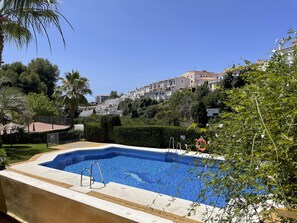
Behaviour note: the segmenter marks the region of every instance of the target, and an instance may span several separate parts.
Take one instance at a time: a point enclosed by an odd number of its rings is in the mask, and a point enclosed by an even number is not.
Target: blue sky
[[[20,49],[16,48],[13,44],[6,44],[3,54],[3,58],[6,63],[20,61],[26,64],[32,59],[38,57],[46,58],[59,67],[61,76],[73,69],[78,71],[90,80],[90,85],[93,92],[93,97],[88,97],[91,101],[97,94],[109,94],[111,90],[126,93],[130,90],[152,82],[178,76],[189,70],[206,70],[216,72],[220,72],[234,64],[243,63],[243,59],[254,61],[258,59],[267,59],[271,50],[276,47],[275,39],[285,37],[289,27],[297,28],[297,0],[174,0],[63,0],[59,9],[74,27],[74,31],[62,21],[63,29],[66,40],[66,49],[55,29],[49,30],[52,43],[52,53],[49,48],[45,37],[39,36],[37,51],[34,43]]]

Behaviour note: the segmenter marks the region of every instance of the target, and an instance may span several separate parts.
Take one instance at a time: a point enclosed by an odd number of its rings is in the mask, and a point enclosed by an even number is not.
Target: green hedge
[[[115,142],[114,137],[113,130],[115,126],[121,126],[121,122],[119,116],[113,115],[106,115],[101,117],[101,127],[103,132],[104,130],[105,134],[105,141],[103,142]]]
[[[112,115],[108,115],[106,116],[101,116],[100,123],[94,122],[90,122],[85,124],[85,136],[88,141],[101,142],[115,142],[114,137],[113,130],[115,126],[120,126],[121,122],[119,116]]]
[[[140,146],[149,147],[164,148],[168,148],[169,144],[170,137],[175,137],[175,143],[180,142],[182,143],[182,147],[184,148],[184,144],[194,144],[196,139],[199,137],[197,131],[193,129],[188,130],[182,127],[166,126],[122,126],[114,128],[114,134],[116,143],[128,145]],[[180,137],[181,135],[186,135],[186,140],[181,142]]]
[[[25,132],[21,131],[17,133],[7,134],[1,136],[1,141],[2,139],[3,144],[10,144],[10,143],[14,144],[18,144],[33,143],[31,144],[38,143],[47,143],[47,133],[55,133],[68,131],[70,129],[64,129],[62,130],[56,130],[48,132]]]
[[[105,138],[105,133],[102,129],[100,124],[94,122],[90,122],[85,124],[85,136],[87,141],[100,142],[104,142],[106,137]]]

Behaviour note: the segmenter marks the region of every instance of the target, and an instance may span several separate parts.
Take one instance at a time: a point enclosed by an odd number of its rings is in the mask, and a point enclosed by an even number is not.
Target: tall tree
[[[58,114],[57,110],[47,96],[43,94],[39,94],[31,92],[27,95],[27,99],[30,106],[36,115],[47,116],[54,116]]]
[[[42,93],[46,94],[50,99],[52,95],[53,94],[56,83],[59,77],[59,70],[57,65],[52,64],[49,60],[41,58],[37,58],[32,60],[31,60],[29,64],[28,65],[28,70],[35,73],[39,75],[40,81],[41,89],[44,89]]]
[[[80,105],[84,105],[88,103],[87,99],[86,99],[85,95],[89,94],[91,95],[92,93],[91,88],[90,90],[88,79],[84,77],[82,77],[78,71],[71,70],[73,71],[71,72],[66,73],[65,78],[60,78],[62,85],[56,87],[54,94],[55,99],[63,105],[65,105],[66,109],[68,109],[70,117],[73,119],[75,118],[75,114],[77,110]]]
[[[111,91],[110,94],[109,98],[112,99],[118,98],[119,97],[117,91]]]
[[[59,12],[57,0],[1,0],[0,3],[0,65],[3,63],[2,56],[5,41],[12,41],[16,43],[16,45],[20,47],[24,45],[28,45],[33,40],[37,45],[37,34],[45,35],[51,49],[51,44],[48,32],[47,30],[52,26],[56,27],[62,38],[63,43],[65,44],[64,36],[62,30],[60,23],[60,18],[64,19],[67,23],[71,26],[65,17]]]
[[[203,101],[196,101],[192,104],[191,111],[192,117],[195,123],[197,123],[199,127],[205,127],[207,123],[208,120],[206,107]]]
[[[5,87],[1,87],[0,96],[0,124],[2,125],[6,123],[4,122],[10,121],[12,120],[15,114],[21,115],[22,119],[26,121],[27,122],[31,119],[33,114],[32,113],[29,107],[25,96],[21,91],[20,89],[14,87],[10,87],[4,86]],[[2,146],[2,143],[0,143],[0,146]]]

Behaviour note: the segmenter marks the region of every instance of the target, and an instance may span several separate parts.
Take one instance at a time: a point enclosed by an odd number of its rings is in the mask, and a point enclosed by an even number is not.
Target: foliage
[[[58,114],[57,110],[54,106],[53,104],[46,95],[34,93],[30,93],[27,95],[27,99],[28,101],[30,106],[36,115],[47,116],[54,116]]]
[[[121,121],[119,116],[115,115],[106,115],[101,117],[101,128],[104,133],[105,138],[103,142],[114,142],[114,137],[113,130],[115,126],[121,126]]]
[[[37,44],[37,34],[45,35],[51,49],[51,44],[48,31],[48,28],[53,26],[57,29],[61,36],[64,44],[65,44],[64,36],[62,30],[60,23],[60,17],[64,20],[71,26],[65,17],[59,12],[58,5],[58,1],[54,0],[6,0],[1,2],[0,11],[0,64],[2,64],[2,56],[4,41],[14,41],[16,45],[20,47],[24,45],[28,45],[32,40]]]
[[[193,100],[193,94],[192,92],[188,90],[183,90],[185,91],[176,91],[170,98],[168,103],[169,105],[169,110],[173,112],[171,113],[175,113],[179,114],[179,117],[182,118],[190,119],[191,117],[191,104]]]
[[[18,89],[13,87],[1,87],[0,98],[0,123],[3,124],[4,120],[12,120],[15,113],[18,113],[25,117],[31,117],[33,113],[31,113],[24,94]]]
[[[155,112],[157,108],[149,109],[149,111],[147,111],[148,108],[153,105],[157,105],[157,101],[152,99],[149,97],[144,97],[137,99],[133,100],[128,98],[118,104],[118,109],[123,111],[123,115],[126,116],[133,118],[153,116],[156,114]]]
[[[220,89],[217,89],[203,97],[203,101],[206,107],[209,108],[218,108],[222,111],[227,110],[227,108],[224,102],[227,98],[227,95],[225,91]]]
[[[51,98],[52,94],[53,94],[56,83],[59,77],[59,70],[57,65],[52,64],[49,60],[41,58],[37,58],[32,60],[31,60],[29,64],[28,65],[28,70],[31,72],[38,74],[40,81],[40,92],[42,92],[50,98]]]
[[[75,113],[77,112],[79,105],[86,105],[88,102],[86,98],[85,99],[85,95],[90,94],[92,94],[92,91],[90,90],[89,83],[87,78],[81,76],[79,72],[77,71],[72,70],[71,74],[70,72],[66,73],[65,78],[66,79],[60,78],[62,85],[56,87],[55,91],[53,96],[54,96],[57,102],[66,106],[66,109],[70,110],[69,111],[70,116],[73,120],[75,117]]]
[[[4,169],[6,165],[8,165],[7,157],[6,153],[4,149],[0,149],[0,170]]]
[[[191,110],[193,121],[196,123],[198,123],[199,127],[205,127],[208,121],[207,112],[205,104],[204,105],[203,101],[197,101],[199,102],[194,102],[192,105]]]
[[[86,140],[94,142],[104,142],[105,140],[105,133],[101,127],[102,126],[98,123],[93,122],[89,122],[85,124],[85,136]]]
[[[116,91],[111,91],[110,94],[109,98],[112,99],[118,98],[119,96],[118,97],[118,92]]]
[[[134,119],[125,116],[121,116],[121,122],[123,126],[132,126],[149,125],[167,125],[167,121],[166,123],[165,118],[153,118],[153,119],[142,117],[136,118],[132,118]],[[160,114],[159,112],[158,114]]]
[[[267,62],[265,68],[254,65],[249,65],[251,69],[243,75],[248,84],[238,88],[228,91],[228,100],[227,104],[230,108],[231,112],[224,114],[220,124],[210,126],[211,136],[211,149],[217,153],[224,155],[225,161],[219,168],[218,173],[205,178],[209,186],[213,187],[218,196],[224,196],[227,202],[232,202],[223,210],[223,214],[217,220],[224,222],[229,222],[244,218],[246,222],[273,221],[270,217],[269,213],[280,207],[291,209],[297,208],[297,177],[296,173],[297,165],[297,78],[297,57],[295,48],[291,65],[287,64],[287,55],[275,54],[271,61]],[[280,219],[284,222],[289,222],[289,219]]]
[[[170,137],[174,137],[178,141],[181,135],[186,135],[187,141],[182,143],[188,143],[190,144],[194,142],[198,135],[197,131],[192,129],[188,130],[182,127],[156,126],[121,126],[119,127],[115,127],[114,130],[115,139],[116,143],[129,145],[140,146],[159,148],[168,148],[169,142]]]
[[[20,131],[19,129],[19,131],[15,133],[2,135],[3,143],[7,144],[11,143],[15,144],[34,143],[47,143],[47,133],[49,132],[28,132]],[[50,132],[52,133],[61,133],[66,131],[68,131],[64,129],[62,130],[56,130]],[[63,141],[62,138],[61,141]]]
[[[96,114],[91,114],[90,116],[80,117],[79,117],[75,119],[75,123],[80,124],[84,124],[88,122],[92,122],[99,123],[100,125],[101,121],[101,117],[103,116]]]
[[[42,93],[46,95],[51,98],[55,86],[59,75],[59,70],[57,66],[51,63],[47,60],[42,58],[38,58],[31,60],[28,66],[24,65],[20,62],[15,62],[10,64],[6,64],[2,65],[0,72],[0,77],[2,81],[2,84],[7,86],[20,88],[26,94],[31,92],[38,93]]]
[[[130,114],[132,110],[133,100],[129,98],[124,99],[126,100],[120,102],[118,106],[118,109],[123,111],[122,112],[122,113],[124,116],[128,116]]]
[[[237,66],[239,67],[234,67],[228,70],[227,71],[227,75],[223,78],[222,85],[223,89],[226,89],[239,88],[245,85],[246,84],[246,80],[243,79],[244,74],[250,71],[250,69],[252,69],[255,67],[247,66]],[[245,61],[247,62],[247,65],[251,64],[250,63],[249,61]]]
[[[114,137],[113,130],[115,126],[121,126],[121,121],[118,115],[107,115],[105,116],[93,116],[96,118],[92,119],[86,119],[93,122],[89,122],[85,123],[85,133],[86,139],[90,141],[101,142],[114,142]]]

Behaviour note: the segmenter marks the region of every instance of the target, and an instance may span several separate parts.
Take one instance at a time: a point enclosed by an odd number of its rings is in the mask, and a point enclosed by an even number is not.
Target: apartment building
[[[108,99],[109,99],[109,95],[97,95],[95,99],[97,104],[101,104]]]
[[[297,47],[297,39],[293,40],[295,41],[292,41],[290,46],[284,47],[280,44],[279,45],[278,49],[273,51],[275,51],[275,53],[283,54],[287,55],[287,63],[288,65],[292,64],[294,58],[293,57],[294,55],[292,53],[295,47]]]
[[[197,86],[201,86],[206,82],[208,82],[211,90],[214,90],[219,83],[224,77],[225,73],[216,74],[205,70],[200,71],[188,71],[183,74],[179,77],[171,78],[152,83],[144,86],[140,87],[128,92],[129,93],[123,97],[126,98],[130,98],[133,100],[139,98],[143,96],[148,96],[156,100],[160,100],[169,99],[173,93],[179,90],[186,89],[190,89],[194,90]]]
[[[191,81],[187,78],[183,77],[177,77],[175,78],[171,78],[166,80],[162,80],[139,88],[134,89],[136,90],[129,91],[126,97],[133,99],[139,98],[143,96],[148,96],[155,100],[160,100],[169,99],[173,93],[177,91],[178,90],[187,89]]]
[[[223,79],[226,74],[225,72],[217,74],[214,76],[212,76],[216,79],[208,81],[208,85],[210,90],[213,91],[218,87],[219,87],[221,82],[222,82]]]
[[[204,70],[200,71],[188,71],[181,75],[181,77],[185,77],[189,79],[190,80],[190,84],[188,88],[194,89],[195,88],[202,85],[206,82],[214,81],[218,78],[216,78],[217,74]]]

